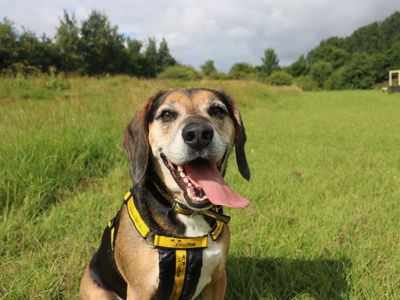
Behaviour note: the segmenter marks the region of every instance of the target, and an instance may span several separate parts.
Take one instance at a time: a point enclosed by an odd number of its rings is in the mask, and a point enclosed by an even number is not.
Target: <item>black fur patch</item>
[[[117,268],[114,257],[113,251],[111,247],[111,229],[107,226],[103,234],[101,244],[98,250],[92,259],[89,266],[90,274],[95,283],[102,288],[108,290],[115,292],[118,296],[125,300],[126,296],[127,290],[127,285],[125,281],[122,277]],[[115,229],[115,237],[117,232],[117,229]]]

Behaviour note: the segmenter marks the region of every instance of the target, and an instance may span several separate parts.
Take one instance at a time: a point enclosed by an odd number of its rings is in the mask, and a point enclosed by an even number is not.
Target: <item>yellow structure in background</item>
[[[400,87],[400,70],[392,70],[390,71],[389,72],[389,86],[390,88],[393,84],[393,75],[396,75],[397,73],[398,84]]]

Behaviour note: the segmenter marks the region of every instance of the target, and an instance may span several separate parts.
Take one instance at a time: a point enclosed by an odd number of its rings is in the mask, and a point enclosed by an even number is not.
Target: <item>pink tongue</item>
[[[218,205],[222,205],[227,207],[236,208],[242,208],[247,207],[250,203],[248,200],[235,193],[225,182],[221,174],[217,168],[216,164],[211,164],[205,161],[201,161],[183,165],[187,175],[188,176],[193,179],[199,184],[206,194],[208,198],[213,204]]]

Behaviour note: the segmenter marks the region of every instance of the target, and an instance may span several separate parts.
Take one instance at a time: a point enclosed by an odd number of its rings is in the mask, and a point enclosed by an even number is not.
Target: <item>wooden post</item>
[[[397,75],[398,83],[399,87],[400,85],[400,70],[393,70],[389,71],[389,86],[391,87],[393,84],[393,76],[396,75]]]

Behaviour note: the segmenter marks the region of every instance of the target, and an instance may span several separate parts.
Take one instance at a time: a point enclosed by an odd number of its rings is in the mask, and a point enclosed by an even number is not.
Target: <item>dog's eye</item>
[[[218,106],[214,106],[210,107],[209,111],[209,115],[214,117],[223,118],[226,114],[226,112],[222,107]]]
[[[159,119],[160,119],[164,122],[170,122],[175,120],[177,116],[177,113],[173,111],[169,110],[163,110],[160,114],[158,118]]]

